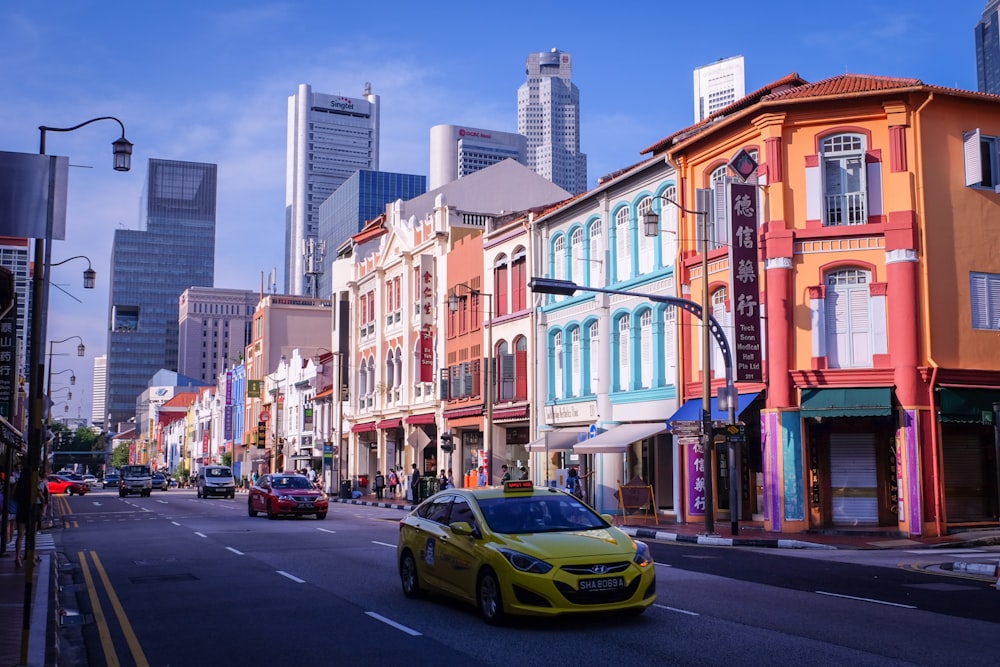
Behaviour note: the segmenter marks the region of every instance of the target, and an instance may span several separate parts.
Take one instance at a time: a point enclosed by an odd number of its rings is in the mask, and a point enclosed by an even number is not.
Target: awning
[[[377,423],[377,429],[390,429],[401,428],[402,424],[402,418],[396,418],[394,419],[386,419],[382,420]]]
[[[521,407],[501,409],[494,409],[493,416],[494,419],[507,419],[526,418],[528,415],[528,406],[521,406]]]
[[[624,453],[632,443],[662,432],[666,432],[666,422],[656,422],[632,423],[619,425],[592,438],[576,444],[573,449],[576,454],[591,454]]]
[[[938,396],[938,419],[943,422],[956,423],[971,423],[993,425],[993,402],[1000,402],[1000,389],[982,388],[958,388],[940,387],[936,389]]]
[[[351,430],[352,432],[356,433],[374,431],[376,430],[376,423],[373,421],[369,422],[359,423],[352,425]]]
[[[682,421],[701,422],[702,418],[702,398],[687,400],[666,422]],[[736,412],[737,417],[758,397],[760,393],[739,394]],[[712,397],[711,402],[712,421],[728,422],[728,411],[719,410],[717,397]]]
[[[405,418],[405,423],[413,425],[421,425],[434,424],[436,420],[435,413],[425,413],[421,414],[411,415]]]
[[[446,419],[456,419],[477,416],[482,416],[483,412],[483,405],[478,405],[473,407],[468,407],[456,408],[444,411],[443,416]]]
[[[888,387],[802,389],[800,415],[804,418],[860,417],[869,416],[888,416],[892,414],[892,389]]]
[[[571,450],[578,441],[586,439],[590,426],[570,427],[558,428],[548,431],[548,444],[546,447],[546,435],[544,435],[528,444],[527,450],[532,453],[538,452]]]

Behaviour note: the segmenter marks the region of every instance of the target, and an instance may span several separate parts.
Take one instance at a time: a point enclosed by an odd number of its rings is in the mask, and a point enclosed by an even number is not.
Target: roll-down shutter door
[[[979,438],[973,435],[962,435],[958,436],[946,436],[943,445],[945,491],[947,518],[949,523],[976,521],[987,519],[985,510],[983,470],[984,462],[984,450]]]
[[[845,525],[878,525],[878,483],[876,469],[876,440],[874,434],[841,434],[835,433],[830,435],[830,457],[832,504],[832,519],[834,524]]]

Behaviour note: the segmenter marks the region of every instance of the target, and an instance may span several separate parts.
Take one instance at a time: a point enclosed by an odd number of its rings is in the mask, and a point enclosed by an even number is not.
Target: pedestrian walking
[[[375,494],[377,500],[383,500],[384,489],[386,485],[386,477],[377,469],[374,481]]]
[[[396,497],[396,491],[399,484],[399,479],[395,469],[391,468],[389,472],[388,479],[388,486],[390,495],[394,498]]]

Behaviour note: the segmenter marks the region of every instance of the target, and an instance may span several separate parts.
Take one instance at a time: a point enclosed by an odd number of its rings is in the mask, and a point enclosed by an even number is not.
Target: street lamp
[[[75,259],[86,259],[88,263],[88,268],[83,272],[84,286],[85,289],[94,289],[96,282],[96,271],[92,269],[91,260],[87,257],[83,255],[78,255],[49,265],[50,267],[59,266]]]
[[[706,307],[688,299],[628,290],[582,286],[567,280],[533,277],[527,285],[535,293],[572,296],[578,291],[641,297],[657,303],[662,303],[678,307],[690,313],[702,321],[707,340],[703,344],[706,349],[711,340],[709,336],[714,337],[722,352],[724,359],[727,393],[732,397],[727,406],[729,422],[735,424],[735,392],[733,388],[733,360],[731,350],[722,327]],[[703,443],[705,448],[706,466],[706,486],[705,530],[707,534],[714,534],[714,520],[712,487],[709,481],[714,473],[711,468],[712,459],[711,454],[713,443],[709,384],[703,398]],[[709,365],[705,363],[705,374],[707,378]]]
[[[460,299],[456,291],[460,288],[464,289],[467,293],[477,297],[485,296],[489,298],[486,314],[488,318],[486,325],[487,340],[486,345],[487,350],[486,387],[486,422],[484,430],[484,446],[486,453],[486,473],[487,485],[492,485],[493,453],[493,410],[495,391],[494,385],[495,381],[493,341],[492,333],[493,307],[493,294],[483,292],[464,283],[458,283],[453,286],[454,290],[449,294],[448,305],[450,312],[455,312],[459,309]]]
[[[711,362],[710,333],[707,327],[702,326],[702,395],[703,409],[702,416],[706,473],[705,491],[707,499],[705,510],[706,533],[714,533],[714,507],[713,503],[714,469],[714,439],[712,433],[711,404]],[[708,267],[708,254],[709,246],[707,217],[712,195],[712,189],[696,189],[696,210],[687,209],[675,201],[663,195],[657,195],[652,199],[659,199],[698,219],[701,230],[702,242],[701,260],[702,280],[702,307],[705,312],[710,312],[710,297]],[[644,235],[648,237],[656,237],[660,233],[659,216],[651,207],[642,216]],[[727,384],[726,391],[730,417],[729,424],[735,423],[735,407],[736,397],[733,391],[733,386],[727,370]],[[731,502],[731,516],[734,535],[738,530],[736,520],[738,508]],[[735,488],[731,483],[731,500],[734,496]],[[732,460],[730,460],[730,471],[732,476]]]
[[[28,369],[30,396],[28,406],[28,456],[26,473],[31,475],[31,505],[35,505],[39,476],[39,469],[44,441],[43,416],[45,398],[43,382],[44,376],[43,349],[46,336],[50,262],[54,222],[54,200],[50,197],[47,204],[45,237],[35,240]],[[124,125],[119,119],[108,116],[91,119],[71,127],[62,128],[39,126],[40,135],[39,154],[46,155],[46,133],[50,131],[57,132],[70,132],[102,120],[112,120],[118,123],[122,130],[122,136],[113,142],[113,168],[117,171],[129,171],[133,145],[126,139]],[[29,521],[27,539],[27,566],[25,570],[25,610],[31,609],[34,571],[35,523]],[[31,613],[24,613],[20,662],[27,664],[28,659],[28,643]]]

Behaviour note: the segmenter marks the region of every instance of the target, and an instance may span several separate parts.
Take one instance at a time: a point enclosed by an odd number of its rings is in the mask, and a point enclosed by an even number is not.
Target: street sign
[[[669,429],[674,436],[681,437],[693,437],[701,435],[702,427],[701,422],[695,421],[676,421],[672,422],[668,422]]]
[[[597,435],[597,429],[596,424],[591,424],[589,428],[588,437],[590,439],[594,439]]]
[[[261,411],[260,415],[259,416],[259,421],[265,422],[266,423],[270,418],[270,412],[268,411]]]

